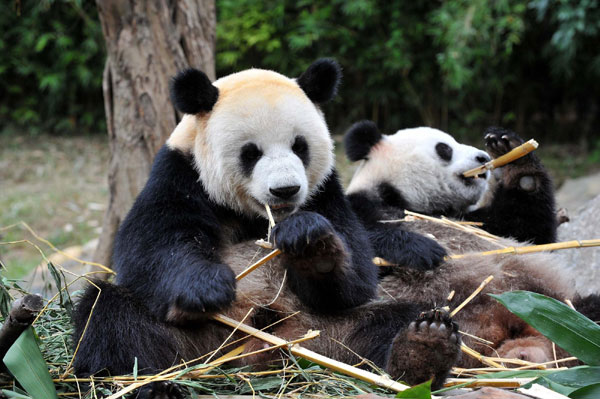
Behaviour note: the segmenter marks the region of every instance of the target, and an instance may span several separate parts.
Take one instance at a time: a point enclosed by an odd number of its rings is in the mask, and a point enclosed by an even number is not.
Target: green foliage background
[[[296,76],[317,57],[328,56],[338,59],[344,68],[344,80],[339,99],[326,110],[332,129],[339,134],[354,121],[365,118],[374,119],[388,134],[402,127],[428,125],[448,130],[462,140],[478,141],[484,128],[493,123],[517,129],[523,136],[556,141],[592,141],[597,136],[600,111],[600,8],[598,0],[460,0],[444,2],[417,2],[405,0],[316,0],[217,0],[217,70],[218,76],[249,67],[269,68]],[[81,0],[24,0],[3,2],[0,6],[0,116],[2,131],[70,133],[104,131],[101,80],[105,57],[95,3]]]

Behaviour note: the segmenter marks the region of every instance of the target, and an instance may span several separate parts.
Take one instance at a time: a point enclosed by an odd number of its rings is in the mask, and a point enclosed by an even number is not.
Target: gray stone
[[[575,281],[575,286],[578,292],[583,295],[592,293],[596,293],[600,291],[600,247],[592,247],[588,248],[570,249],[556,251],[557,256],[559,256],[569,277]],[[558,240],[562,241],[596,239],[600,239],[600,194],[593,199],[584,204],[575,211],[570,213],[570,221],[559,226],[558,231]]]
[[[595,197],[600,194],[600,172],[595,174],[574,179],[567,179],[564,183],[556,192],[556,200],[558,208],[567,208],[569,214],[576,210]]]

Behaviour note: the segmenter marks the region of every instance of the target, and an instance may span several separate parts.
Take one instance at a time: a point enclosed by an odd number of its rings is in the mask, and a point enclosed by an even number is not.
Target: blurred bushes
[[[517,129],[523,136],[556,141],[594,141],[600,120],[600,8],[598,0],[460,0],[440,2],[419,2],[404,0],[216,0],[218,16],[217,31],[217,72],[218,76],[249,67],[266,67],[296,76],[315,59],[324,56],[337,57],[344,69],[344,81],[339,98],[325,109],[333,131],[339,134],[354,121],[365,118],[374,119],[386,133],[399,128],[424,124],[448,130],[462,140],[479,142],[481,131],[490,124],[498,124]],[[101,31],[94,2],[79,0],[9,0],[0,4],[0,117],[0,131],[104,132],[101,84],[104,56]]]
[[[105,132],[104,110],[102,96],[102,75],[105,59],[103,38],[97,14],[95,2],[80,0],[9,0],[0,2],[0,97],[0,129],[4,132],[27,132],[35,134],[39,132],[62,133]]]
[[[494,0],[462,0],[438,2],[355,0],[280,1],[218,0],[218,42],[217,67],[220,75],[252,66],[263,66],[296,76],[315,58],[325,56],[337,57],[344,68],[345,79],[337,105],[328,106],[328,118],[336,132],[343,131],[351,122],[364,118],[374,119],[388,133],[400,128],[424,124],[448,130],[463,140],[478,141],[484,128],[493,123],[515,128],[526,137],[569,141],[579,138],[585,141],[597,135],[599,118],[600,38],[600,10],[597,0]]]

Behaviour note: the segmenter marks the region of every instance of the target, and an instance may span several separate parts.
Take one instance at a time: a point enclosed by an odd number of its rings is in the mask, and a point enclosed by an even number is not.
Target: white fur
[[[401,130],[390,136],[384,135],[381,141],[372,148],[366,161],[361,164],[355,173],[347,191],[351,193],[363,190],[374,190],[382,181],[392,185],[403,195],[412,210],[424,213],[432,213],[445,209],[450,203],[455,211],[463,211],[478,201],[485,191],[487,186],[486,179],[480,178],[473,181],[471,185],[466,185],[460,177],[464,171],[482,165],[475,158],[486,153],[473,147],[458,143],[453,137],[439,130],[426,127]],[[437,154],[435,147],[440,141],[452,147],[453,153],[450,162],[443,161]]]
[[[295,81],[274,72],[261,70],[248,70],[221,78],[213,84],[220,89],[218,100],[210,114],[193,116],[197,120],[194,125],[184,119],[181,124],[185,123],[184,130],[193,125],[195,139],[193,153],[201,181],[211,200],[241,213],[266,215],[264,204],[274,205],[281,204],[281,200],[271,194],[269,189],[294,185],[300,186],[300,191],[287,202],[294,210],[304,204],[331,171],[334,163],[332,141],[322,113],[306,96]],[[256,144],[263,154],[249,177],[244,176],[240,161],[241,147],[250,142]],[[291,149],[297,135],[303,135],[308,144],[310,160],[307,169]],[[187,143],[186,139],[174,139],[175,134],[185,136],[178,127],[173,134],[170,143]]]

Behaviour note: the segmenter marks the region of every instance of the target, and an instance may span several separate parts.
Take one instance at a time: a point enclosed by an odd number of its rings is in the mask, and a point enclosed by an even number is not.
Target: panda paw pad
[[[447,341],[450,347],[459,345],[460,341],[460,337],[457,324],[453,321],[447,312],[441,309],[434,309],[427,312],[422,313],[408,326],[407,333],[407,338],[419,341],[426,340],[434,340]]]
[[[484,137],[485,144],[488,151],[493,158],[496,158],[505,154],[524,143],[524,140],[514,132],[505,129],[497,128],[491,128],[486,131]]]

